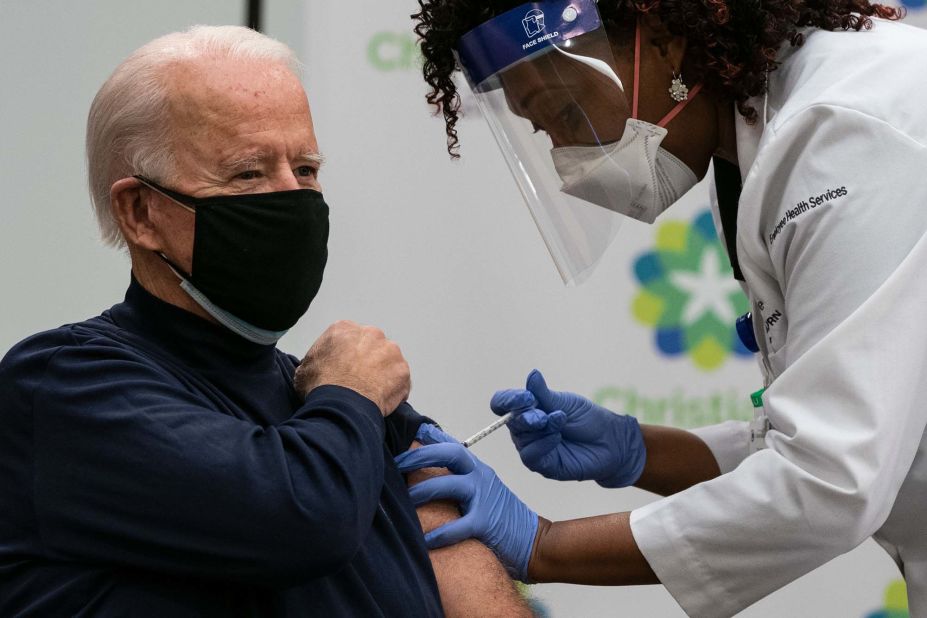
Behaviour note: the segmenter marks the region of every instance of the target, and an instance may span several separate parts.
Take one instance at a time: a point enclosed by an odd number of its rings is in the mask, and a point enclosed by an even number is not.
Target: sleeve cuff
[[[371,400],[348,388],[335,385],[323,385],[312,390],[307,396],[302,409],[307,410],[326,408],[342,411],[347,411],[352,415],[361,417],[377,432],[379,441],[383,441],[385,434],[385,422],[378,406]]]
[[[728,421],[720,424],[693,429],[691,432],[705,442],[714,456],[719,466],[721,474],[725,474],[734,470],[750,453],[749,449],[750,435],[749,423],[742,421]]]
[[[408,450],[416,437],[420,427],[425,423],[436,425],[430,418],[421,415],[409,404],[405,402],[398,407],[394,412],[385,419],[386,437],[386,443],[392,455],[396,456]]]

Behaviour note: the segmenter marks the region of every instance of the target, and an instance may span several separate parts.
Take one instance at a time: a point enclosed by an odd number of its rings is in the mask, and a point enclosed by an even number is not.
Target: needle
[[[469,448],[484,438],[508,423],[513,418],[513,413],[510,412],[506,414],[466,440],[462,442],[463,446]]]

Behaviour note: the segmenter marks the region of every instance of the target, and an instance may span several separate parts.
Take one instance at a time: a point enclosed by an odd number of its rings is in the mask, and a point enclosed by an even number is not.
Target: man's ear
[[[654,13],[649,13],[641,16],[642,25],[647,31],[648,37],[643,40],[650,40],[653,46],[658,48],[661,55],[666,61],[671,71],[678,74],[681,70],[686,49],[686,38],[674,35],[668,30],[658,15]]]
[[[145,249],[156,252],[162,251],[163,247],[160,235],[152,223],[148,213],[152,200],[151,192],[138,180],[130,177],[121,179],[113,184],[110,191],[110,199],[112,212],[127,243]]]

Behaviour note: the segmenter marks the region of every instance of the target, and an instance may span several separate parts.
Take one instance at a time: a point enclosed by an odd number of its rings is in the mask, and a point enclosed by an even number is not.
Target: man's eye
[[[317,175],[317,169],[308,165],[298,167],[295,171],[297,176],[306,177],[311,177]]]
[[[243,180],[253,180],[258,178],[262,175],[259,171],[253,170],[248,170],[237,175],[236,178]]]

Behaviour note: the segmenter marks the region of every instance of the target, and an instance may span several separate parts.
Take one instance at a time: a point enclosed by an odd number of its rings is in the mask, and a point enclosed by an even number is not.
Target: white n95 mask
[[[664,211],[698,183],[697,176],[688,166],[660,146],[668,130],[642,120],[629,118],[620,141],[599,146],[578,146],[554,148],[550,151],[554,166],[563,183],[561,191],[567,194],[646,223],[651,223]]]

